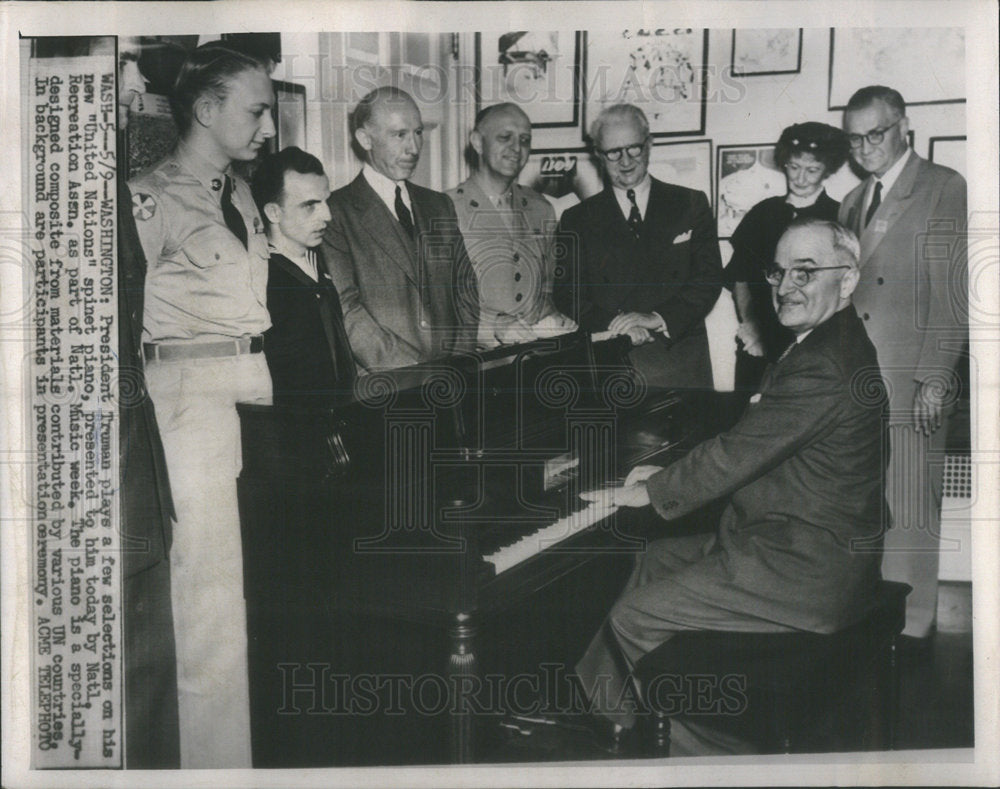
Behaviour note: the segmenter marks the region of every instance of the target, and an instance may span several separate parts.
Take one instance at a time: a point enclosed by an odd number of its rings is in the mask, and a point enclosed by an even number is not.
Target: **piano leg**
[[[448,670],[448,688],[455,697],[451,699],[450,739],[451,747],[450,755],[452,763],[472,763],[474,759],[474,728],[475,722],[467,695],[470,690],[476,687],[477,663],[473,648],[476,631],[471,615],[463,612],[457,614],[449,633],[451,648]]]

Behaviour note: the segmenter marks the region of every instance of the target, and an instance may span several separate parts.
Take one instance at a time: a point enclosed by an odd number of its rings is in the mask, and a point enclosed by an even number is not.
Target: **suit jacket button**
[[[518,262],[520,258],[519,253],[515,252],[513,255],[513,260],[514,262]]]
[[[867,321],[870,317],[868,313],[864,313],[863,318],[863,319]]]
[[[883,285],[884,283],[884,278],[882,277],[878,277],[877,280],[877,284],[879,285]]]
[[[521,276],[520,272],[518,272],[514,274],[514,281],[520,281],[521,277]]]
[[[523,299],[523,294],[519,293],[515,295],[515,301],[519,302]]]

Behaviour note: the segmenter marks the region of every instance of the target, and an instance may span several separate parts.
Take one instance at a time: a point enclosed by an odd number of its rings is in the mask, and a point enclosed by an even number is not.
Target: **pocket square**
[[[689,230],[679,235],[674,238],[672,243],[676,245],[682,243],[689,241],[691,238],[692,232],[689,228]]]
[[[753,395],[749,398],[749,403],[754,404],[760,401],[762,396],[761,393],[757,393]]]

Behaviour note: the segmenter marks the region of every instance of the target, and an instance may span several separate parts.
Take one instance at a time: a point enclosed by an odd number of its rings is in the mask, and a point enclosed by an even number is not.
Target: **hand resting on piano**
[[[663,467],[652,465],[640,465],[632,469],[622,486],[618,486],[598,489],[581,493],[580,497],[585,500],[611,506],[643,507],[649,505],[650,501],[646,487],[644,483],[650,477],[661,471]]]

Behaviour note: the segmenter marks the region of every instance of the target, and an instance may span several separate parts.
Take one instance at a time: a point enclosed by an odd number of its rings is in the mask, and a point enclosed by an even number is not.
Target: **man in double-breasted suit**
[[[931,634],[936,612],[941,490],[947,417],[958,395],[959,380],[954,366],[967,340],[966,183],[957,172],[921,159],[907,145],[908,122],[904,100],[896,90],[874,85],[855,92],[845,111],[844,126],[850,137],[853,159],[869,176],[842,201],[838,220],[860,236],[862,272],[854,302],[878,351],[891,400],[891,457],[887,479],[892,528],[885,536],[884,574],[890,579],[904,581],[914,588],[908,599],[906,635],[922,638]]]
[[[264,351],[272,381],[275,400],[325,404],[351,391],[356,369],[344,327],[338,294],[323,263],[318,247],[330,216],[326,201],[330,193],[328,180],[319,159],[293,146],[263,159],[255,171],[252,187],[254,199],[264,220],[269,242],[267,305],[272,325],[265,333]]]
[[[363,171],[348,185],[334,192],[327,201],[332,218],[324,234],[322,249],[329,272],[340,296],[348,338],[360,373],[407,366],[441,357],[474,344],[478,315],[478,298],[475,277],[459,231],[452,201],[445,195],[408,182],[421,152],[423,127],[419,110],[409,94],[396,88],[382,87],[363,97],[351,117],[355,141],[364,155]]]
[[[588,330],[630,335],[634,346],[630,360],[649,383],[666,386],[708,388],[713,384],[710,356],[704,320],[721,292],[722,270],[714,222],[708,201],[704,193],[654,180],[647,172],[651,145],[647,119],[639,108],[624,103],[603,109],[591,128],[591,137],[610,184],[600,193],[567,210],[561,218],[558,234],[562,254],[557,259],[555,305]]]
[[[488,106],[478,114],[470,139],[470,148],[475,155],[476,165],[472,175],[448,193],[454,203],[466,247],[477,276],[481,306],[478,343],[483,347],[527,341],[576,329],[576,323],[557,311],[552,301],[553,251],[555,212],[550,203],[533,189],[519,185],[517,178],[529,158],[531,142],[531,123],[524,111],[514,103]]]
[[[664,469],[646,465],[633,469],[622,488],[583,495],[595,500],[607,497],[620,507],[651,504],[664,519],[675,519],[721,497],[730,497],[715,535],[658,539],[639,556],[632,577],[576,670],[583,686],[606,716],[628,729],[634,716],[615,702],[622,698],[623,675],[615,654],[622,654],[630,665],[680,630],[701,629],[759,632],[798,630],[833,633],[866,615],[879,580],[879,546],[856,551],[855,543],[878,529],[884,506],[883,413],[886,401],[876,353],[850,300],[859,277],[857,238],[834,222],[805,218],[793,224],[780,240],[769,279],[779,321],[795,333],[796,340],[767,373],[739,422],[730,430],[695,447],[687,456]]]

